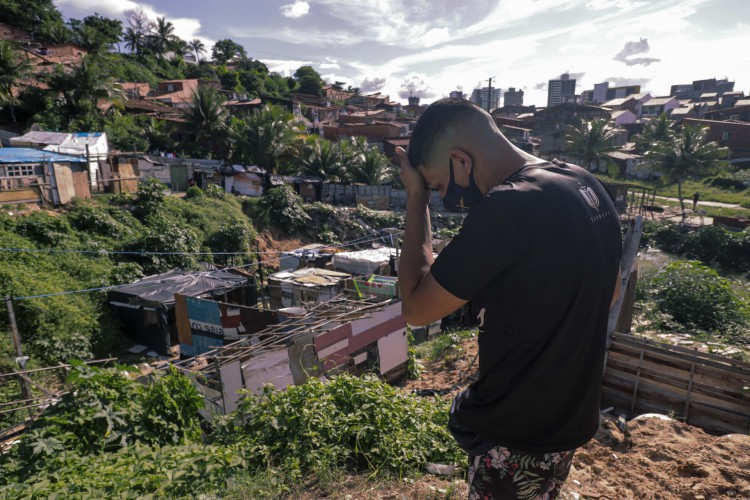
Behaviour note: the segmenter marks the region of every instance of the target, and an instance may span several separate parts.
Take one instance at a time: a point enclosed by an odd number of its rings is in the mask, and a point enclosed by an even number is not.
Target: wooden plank
[[[53,163],[53,167],[60,204],[68,204],[76,194],[71,170],[68,165],[64,164]]]
[[[695,364],[694,381],[705,386],[715,387],[721,390],[742,393],[743,388],[747,386],[747,382],[731,377],[720,377],[713,374],[709,374],[701,373],[701,365]],[[686,366],[684,369],[678,368],[647,359],[643,361],[643,365],[646,369],[686,381],[690,379],[690,371]],[[637,366],[639,360],[617,352],[610,352],[608,358],[608,363],[615,363],[621,366],[626,365],[630,365]]]
[[[136,192],[138,188],[138,181],[133,179],[135,176],[134,168],[132,164],[124,162],[118,163],[118,177],[120,178],[119,185],[119,192],[130,193]],[[124,180],[129,179],[131,180]]]
[[[740,417],[734,414],[725,412],[721,410],[704,405],[691,403],[691,409],[690,416],[686,423],[703,427],[707,427],[716,432],[731,433],[738,433],[747,434],[750,424],[750,418]]]
[[[711,353],[689,349],[684,347],[661,343],[648,339],[633,336],[628,334],[620,333],[614,334],[614,340],[630,344],[647,345],[662,350],[672,351],[678,354],[686,354],[692,357],[699,357],[719,362],[723,364],[743,369],[750,373],[750,363],[732,358]]]
[[[732,402],[743,401],[750,407],[750,394],[744,391],[723,388],[704,384],[693,380],[692,389],[703,394],[714,397],[718,399],[727,400]],[[690,377],[678,377],[672,374],[667,374],[651,367],[645,367],[641,375],[667,382],[682,389],[683,385],[687,390],[690,386]],[[631,363],[627,363],[616,359],[612,359],[608,366],[614,369],[618,369],[628,373],[637,369],[637,366]]]
[[[743,370],[725,365],[723,366],[709,360],[703,359],[699,357],[686,357],[682,355],[656,350],[646,349],[646,357],[659,363],[682,369],[684,372],[689,372],[691,363],[695,362],[700,364],[696,367],[696,373],[714,377],[723,380],[735,380],[747,386],[750,381],[750,373]],[[638,357],[640,349],[633,346],[624,347],[620,345],[613,344],[609,353],[618,352],[631,357]]]
[[[631,224],[624,239],[620,265],[621,280],[620,281],[620,295],[615,303],[611,307],[609,312],[607,332],[607,348],[611,344],[616,325],[618,320],[633,266],[636,260],[639,244],[642,234],[642,216],[637,216]]]
[[[31,188],[25,189],[6,191],[0,191],[0,204],[5,203],[34,202],[39,201],[40,193],[36,189]]]
[[[81,199],[91,199],[91,194],[89,184],[88,173],[84,171],[80,172],[72,172],[73,185],[74,185],[75,196]]]
[[[750,406],[744,401],[732,398],[720,398],[713,395],[705,394],[694,385],[691,398],[694,402],[704,404],[716,408],[721,409],[750,417]],[[683,388],[674,386],[667,382],[657,380],[652,374],[642,371],[640,377],[640,382],[639,386],[642,391],[653,391],[656,395],[661,394],[664,398],[678,399],[684,405],[687,398],[687,387]],[[605,373],[610,377],[614,377],[634,383],[636,378],[633,374],[618,371],[608,367]]]
[[[176,324],[178,332],[178,337],[181,344],[192,345],[192,331],[191,329],[185,296],[180,294],[175,294],[175,312]]]

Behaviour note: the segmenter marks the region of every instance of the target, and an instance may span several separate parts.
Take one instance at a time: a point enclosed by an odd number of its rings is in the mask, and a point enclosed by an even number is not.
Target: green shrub
[[[210,235],[206,243],[214,253],[229,252],[248,253],[250,250],[249,246],[255,234],[247,222],[239,220],[233,222],[223,225]],[[234,256],[216,256],[216,258],[226,262],[228,257],[234,257],[233,262],[239,264],[238,259],[242,260],[242,255]]]
[[[220,186],[215,184],[210,184],[204,188],[204,194],[210,198],[222,200],[226,198],[227,194],[225,190]]]
[[[208,494],[207,498],[215,498],[217,492],[226,490],[228,476],[241,471],[243,466],[243,450],[233,447],[204,446],[200,444],[172,445],[153,447],[137,443],[115,452],[93,455],[87,455],[69,451],[58,452],[43,462],[33,475],[17,470],[15,462],[8,460],[0,469],[0,499],[34,498],[201,498],[200,493]]]
[[[301,203],[301,199],[294,191],[291,186],[284,185],[279,187],[271,189],[263,196],[256,206],[257,210],[258,222],[264,225],[273,225],[288,234],[301,230],[310,222],[310,218],[305,211]]]
[[[203,191],[200,187],[196,186],[190,186],[187,190],[185,196],[186,199],[191,199],[201,197],[205,194],[204,193]]]
[[[738,324],[748,324],[748,304],[735,293],[731,281],[718,275],[716,271],[696,261],[674,261],[658,271],[651,281],[648,294],[655,302],[660,312],[668,314],[689,332],[724,330]]]
[[[165,198],[165,192],[166,186],[153,177],[141,182],[133,200],[134,206],[133,214],[142,221],[156,213],[161,206]]]
[[[220,442],[241,444],[244,449],[253,451],[248,458],[256,467],[277,466],[283,469],[292,481],[310,472],[322,473],[339,468],[354,470],[366,469],[378,475],[399,475],[422,471],[426,462],[463,463],[465,457],[447,429],[448,402],[426,400],[406,393],[371,376],[360,378],[347,375],[339,375],[324,383],[314,378],[303,384],[279,392],[268,385],[261,395],[246,395],[239,408],[216,434]]]
[[[653,245],[664,251],[672,253],[679,253],[681,252],[686,230],[679,225],[668,221],[661,221],[657,222],[651,221],[645,221],[643,228],[643,236],[641,240],[641,247],[645,247],[649,245]]]
[[[404,228],[405,220],[404,216],[396,212],[388,211],[378,211],[370,209],[361,204],[357,206],[357,215],[369,225],[375,229],[393,228],[402,229]]]
[[[158,219],[149,219],[149,226],[138,239],[130,243],[125,247],[127,251],[142,252],[164,252],[168,254],[149,254],[137,255],[133,257],[147,275],[163,272],[173,268],[192,269],[197,266],[197,256],[188,253],[200,252],[200,241],[191,229],[171,220],[164,216]]]
[[[136,370],[123,365],[105,369],[83,365],[79,362],[72,362],[73,368],[67,381],[71,390],[56,404],[43,413],[32,425],[29,431],[12,450],[12,455],[26,475],[43,466],[46,459],[64,451],[86,454],[98,454],[115,451],[138,442],[155,445],[194,443],[201,435],[198,412],[203,406],[203,399],[189,380],[171,367],[165,375],[159,375],[148,385],[141,384],[124,374]]]
[[[110,211],[103,207],[83,202],[76,202],[66,213],[66,217],[70,222],[71,226],[81,231],[107,237],[122,237],[132,233],[131,226],[127,224],[122,224],[119,220],[112,216]],[[121,210],[114,209],[113,212],[125,212]]]
[[[56,247],[60,246],[70,241],[73,234],[72,228],[65,217],[53,216],[43,211],[37,211],[18,219],[15,226],[19,234],[25,236],[43,246]]]
[[[703,180],[704,184],[722,189],[735,191],[737,192],[742,191],[748,188],[744,181],[723,176],[717,176],[715,177],[709,177]]]

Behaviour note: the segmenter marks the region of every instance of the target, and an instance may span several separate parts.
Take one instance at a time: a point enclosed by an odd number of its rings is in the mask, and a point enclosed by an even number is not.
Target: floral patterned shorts
[[[551,500],[557,498],[569,472],[575,450],[556,453],[536,454],[527,453],[498,446],[479,456],[469,456],[469,469],[468,476],[470,500],[525,499]]]

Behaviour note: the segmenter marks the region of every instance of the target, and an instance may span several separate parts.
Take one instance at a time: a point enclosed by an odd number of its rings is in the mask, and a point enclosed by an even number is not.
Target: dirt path
[[[750,436],[743,435],[712,436],[697,428],[663,416],[642,416],[620,425],[613,416],[605,413],[602,417],[598,434],[576,453],[570,475],[561,496],[562,500],[601,499],[674,499],[697,500],[735,498],[750,498]],[[405,383],[404,390],[444,389],[448,391],[438,397],[451,398],[456,394],[456,386],[465,387],[467,375],[479,368],[471,362],[476,352],[476,339],[469,339],[460,344],[460,350],[449,354],[443,359],[424,363],[424,370],[419,379]],[[364,498],[435,498],[423,494],[434,492],[430,487],[454,492],[456,496],[447,498],[465,498],[465,484],[435,477],[426,489],[415,487],[395,490],[404,497],[392,497],[393,490],[380,496],[374,491]]]
[[[703,206],[715,207],[724,208],[741,208],[740,204],[735,204],[719,202],[707,201],[698,201],[698,207]],[[679,199],[670,197],[658,196],[658,195],[654,198],[679,203]],[[684,200],[686,207],[692,207],[692,198],[685,198]]]

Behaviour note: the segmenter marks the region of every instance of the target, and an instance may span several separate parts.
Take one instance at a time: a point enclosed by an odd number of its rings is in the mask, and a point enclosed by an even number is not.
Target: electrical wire
[[[13,301],[27,300],[84,293],[103,291],[125,285],[127,284],[110,285],[99,287],[48,293],[16,297],[12,297]],[[339,245],[334,245],[331,247],[341,248],[369,243],[381,240],[383,236],[378,236],[386,231],[380,230],[365,237],[361,237]],[[220,269],[222,271],[227,271],[243,269],[249,267],[258,266],[281,260],[282,256],[238,266],[229,267]],[[205,276],[216,271],[203,271],[194,274],[197,276]],[[168,283],[169,279],[163,282]],[[370,238],[361,241],[364,238]]]
[[[256,251],[234,252],[168,252],[146,251],[117,251],[102,249],[60,249],[18,248],[0,247],[0,252],[17,253],[49,253],[94,254],[102,256],[111,255],[222,255],[227,256],[253,254],[271,254],[276,255],[285,253],[288,251]],[[346,242],[346,245],[340,244],[326,245],[325,248],[338,248],[342,246],[347,246],[351,244],[356,244],[358,240],[363,240],[373,236],[383,234],[387,230],[381,230]]]

